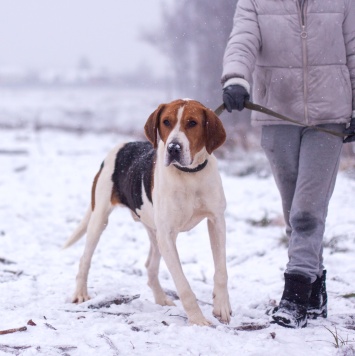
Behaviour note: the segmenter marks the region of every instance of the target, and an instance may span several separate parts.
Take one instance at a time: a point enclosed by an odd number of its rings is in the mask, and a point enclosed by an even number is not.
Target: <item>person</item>
[[[353,122],[346,133],[355,133],[355,0],[320,1],[316,0],[238,0],[233,26],[224,54],[222,80],[224,105],[228,111],[242,110],[252,93],[252,101],[297,121],[305,127],[287,122],[265,114],[253,111],[251,116],[252,124],[261,126],[261,145],[269,161],[275,181],[281,196],[284,219],[289,240],[288,261],[284,275],[284,290],[278,307],[273,310],[271,321],[285,327],[298,328],[307,326],[307,318],[327,317],[326,271],[323,265],[322,244],[329,201],[334,188],[343,141],[342,137],[319,131],[309,126],[318,126],[342,134],[352,116]]]

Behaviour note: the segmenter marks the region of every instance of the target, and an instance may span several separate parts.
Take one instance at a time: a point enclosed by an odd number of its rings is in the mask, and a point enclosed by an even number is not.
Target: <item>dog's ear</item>
[[[157,140],[158,128],[160,120],[160,116],[165,106],[165,104],[161,104],[149,117],[144,127],[145,134],[148,140],[152,143],[154,148],[157,148]]]
[[[205,109],[205,125],[206,145],[206,149],[209,155],[210,154],[224,143],[226,139],[226,134],[225,130],[221,121],[215,113],[209,109]]]

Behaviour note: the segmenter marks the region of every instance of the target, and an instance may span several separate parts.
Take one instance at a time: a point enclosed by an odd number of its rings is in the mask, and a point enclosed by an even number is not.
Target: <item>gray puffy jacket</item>
[[[223,67],[222,83],[225,87],[231,84],[241,84],[249,90],[249,83],[253,83],[253,101],[308,125],[331,123],[347,123],[355,110],[355,0],[304,0],[302,5],[296,0],[239,0],[234,19],[234,25],[225,52]],[[278,124],[286,123],[267,115],[253,112],[252,117],[254,124]]]

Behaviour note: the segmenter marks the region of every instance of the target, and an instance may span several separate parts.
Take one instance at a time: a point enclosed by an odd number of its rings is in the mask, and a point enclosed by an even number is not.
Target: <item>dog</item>
[[[148,142],[130,142],[118,146],[109,152],[94,180],[92,188],[91,203],[83,219],[66,243],[64,247],[70,246],[87,233],[87,238],[76,280],[76,289],[71,302],[80,303],[90,299],[87,290],[87,280],[92,257],[100,237],[108,222],[109,215],[116,206],[124,206],[130,209],[134,220],[141,222],[147,231],[150,241],[150,250],[146,263],[148,282],[157,304],[170,306],[175,305],[161,287],[158,277],[160,260],[162,256],[173,279],[180,299],[187,315],[189,324],[204,325],[211,325],[200,310],[195,296],[183,272],[176,245],[178,232],[188,231],[207,217],[208,228],[215,269],[213,296],[213,315],[224,323],[230,323],[231,309],[227,287],[226,248],[226,228],[224,216],[226,202],[220,176],[217,169],[217,161],[212,152],[225,142],[226,134],[220,119],[210,110],[197,101],[186,99],[179,99],[159,106],[149,117],[144,128]]]

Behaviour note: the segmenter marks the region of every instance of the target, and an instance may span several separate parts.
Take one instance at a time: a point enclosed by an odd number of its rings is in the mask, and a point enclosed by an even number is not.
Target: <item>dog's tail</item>
[[[71,246],[72,245],[76,242],[86,233],[88,224],[91,216],[92,210],[91,205],[90,205],[87,210],[84,217],[77,227],[68,240],[67,240],[62,248],[64,249]]]

